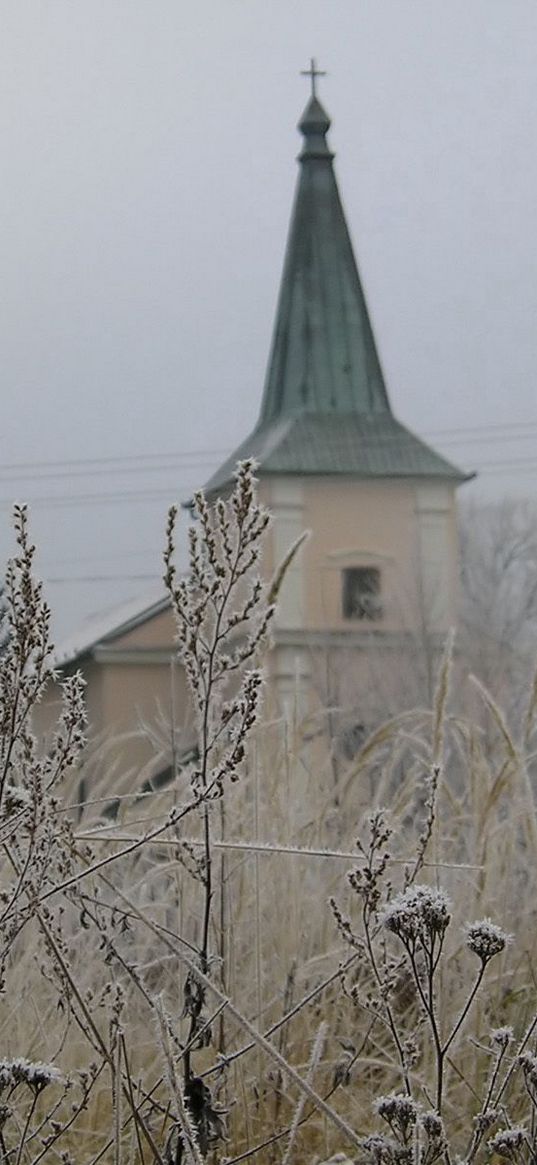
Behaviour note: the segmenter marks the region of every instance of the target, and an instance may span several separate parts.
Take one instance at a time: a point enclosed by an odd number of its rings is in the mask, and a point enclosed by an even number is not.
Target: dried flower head
[[[63,1078],[58,1069],[53,1065],[41,1062],[32,1062],[22,1057],[11,1060],[0,1060],[0,1089],[15,1087],[23,1082],[39,1093],[49,1084],[62,1082]]]
[[[387,1095],[378,1097],[374,1104],[374,1109],[390,1126],[395,1131],[399,1131],[405,1139],[408,1132],[416,1123],[419,1112],[416,1102],[406,1094],[392,1093]]]
[[[382,896],[382,886],[390,861],[390,851],[386,848],[393,831],[387,820],[386,810],[378,808],[368,818],[369,836],[368,844],[364,845],[359,838],[356,843],[362,859],[360,865],[348,874],[350,884],[363,901],[366,910],[370,913],[376,913]]]
[[[503,1026],[505,1027],[500,1027],[491,1031],[490,1038],[491,1043],[501,1048],[507,1048],[514,1036],[513,1029],[511,1026]]]
[[[404,1064],[406,1068],[411,1069],[415,1067],[418,1062],[420,1055],[420,1051],[419,1046],[414,1036],[408,1036],[402,1043],[402,1049]]]
[[[522,1068],[526,1084],[534,1089],[537,1087],[537,1056],[527,1052],[520,1055],[517,1059],[517,1065]]]
[[[489,1108],[475,1116],[473,1122],[474,1126],[478,1132],[483,1133],[490,1129],[496,1122],[498,1120],[499,1114],[498,1110],[494,1108]]]
[[[508,1159],[512,1159],[516,1158],[517,1154],[527,1143],[527,1137],[526,1130],[521,1126],[513,1126],[513,1127],[501,1130],[487,1142],[490,1151]]]
[[[447,1152],[448,1144],[444,1125],[442,1119],[436,1111],[430,1111],[421,1115],[419,1122],[424,1135],[424,1140],[421,1145],[419,1156],[420,1165],[434,1165],[443,1156],[448,1156]]]
[[[450,921],[450,902],[447,896],[442,890],[426,885],[411,885],[404,891],[393,898],[381,915],[381,921],[388,930],[397,935],[406,944],[414,945],[418,939],[429,943],[436,938],[442,938]]]
[[[507,934],[497,925],[489,919],[485,919],[469,924],[466,929],[466,946],[485,964],[496,955],[502,952],[511,940],[511,936]]]
[[[389,1137],[379,1134],[372,1134],[362,1139],[361,1147],[368,1161],[373,1165],[402,1165],[407,1159],[408,1150],[404,1150],[396,1141]]]
[[[420,1123],[422,1128],[430,1140],[440,1142],[445,1140],[445,1131],[442,1119],[437,1112],[432,1111],[421,1114]]]

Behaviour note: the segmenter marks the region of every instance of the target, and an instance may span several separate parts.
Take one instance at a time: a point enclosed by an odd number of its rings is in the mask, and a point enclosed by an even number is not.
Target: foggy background
[[[9,512],[14,498],[29,500],[42,574],[60,638],[90,613],[158,586],[167,505],[188,496],[255,424],[261,397],[297,169],[297,122],[308,98],[308,82],[299,75],[313,54],[326,72],[318,92],[331,117],[337,176],[396,416],[463,468],[479,470],[478,484],[462,487],[461,496],[534,495],[537,482],[537,233],[535,227],[537,184],[537,5],[531,0],[211,0],[5,0],[0,3],[0,112],[3,171],[0,187],[2,420],[0,428],[0,555],[12,550]]]

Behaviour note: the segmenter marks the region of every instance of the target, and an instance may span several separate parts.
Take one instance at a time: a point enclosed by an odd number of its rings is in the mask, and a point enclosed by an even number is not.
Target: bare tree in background
[[[468,668],[477,673],[495,696],[505,699],[508,692],[510,703],[515,705],[522,690],[527,690],[528,676],[534,671],[537,654],[537,502],[513,498],[485,504],[474,502],[462,506],[460,513],[461,596],[459,646]]]

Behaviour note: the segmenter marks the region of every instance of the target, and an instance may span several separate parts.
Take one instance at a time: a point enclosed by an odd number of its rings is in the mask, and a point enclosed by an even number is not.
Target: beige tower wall
[[[454,487],[447,484],[384,479],[377,481],[320,477],[304,478],[280,477],[263,481],[260,493],[274,516],[271,543],[264,558],[268,574],[305,529],[311,534],[292,564],[282,589],[277,620],[278,629],[316,632],[349,631],[370,634],[372,623],[345,619],[342,604],[342,572],[349,567],[374,566],[380,571],[383,615],[373,628],[383,633],[411,632],[426,623],[431,631],[445,632],[454,620],[456,611],[458,558]]]
[[[331,688],[330,675],[338,677],[337,688],[351,682],[361,689],[374,686],[392,708],[397,702],[395,689],[412,653],[415,658],[415,674],[423,674],[425,687],[430,686],[434,653],[456,618],[458,563],[455,494],[453,485],[424,480],[365,480],[319,477],[303,478],[283,477],[265,480],[261,487],[263,499],[272,511],[274,522],[270,545],[265,556],[265,570],[271,571],[303,530],[310,530],[309,539],[299,552],[283,585],[276,622],[276,647],[271,660],[271,676],[285,704],[306,686]],[[343,574],[348,569],[373,566],[380,572],[382,617],[373,621],[345,617],[343,607]],[[319,682],[319,673],[325,671],[324,683]]]

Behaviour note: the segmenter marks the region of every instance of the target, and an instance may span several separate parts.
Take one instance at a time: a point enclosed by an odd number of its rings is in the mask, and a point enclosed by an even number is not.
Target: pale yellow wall
[[[115,723],[122,732],[144,720],[154,722],[161,715],[165,720],[172,719],[172,684],[170,663],[155,664],[140,661],[133,663],[127,661],[115,664],[110,657],[101,667],[102,703],[102,718],[104,723]],[[185,685],[183,669],[175,667],[174,671],[175,707],[183,708],[185,700]]]
[[[283,478],[263,482],[263,495],[274,516],[272,545],[264,560],[271,569],[303,528],[311,531],[310,538],[300,552],[283,587],[277,625],[281,631],[297,630],[313,632],[351,630],[368,636],[373,632],[410,632],[426,623],[430,631],[446,631],[455,618],[457,574],[457,542],[454,491],[451,486],[435,483],[389,480],[360,482],[355,479]],[[383,616],[378,622],[345,619],[342,610],[342,572],[345,567],[374,565],[381,571]]]
[[[176,632],[175,623],[171,608],[157,614],[125,634],[119,637],[114,638],[113,645],[114,649],[124,648],[145,648],[158,649],[162,648],[172,650],[174,645]]]
[[[180,665],[175,665],[172,676],[170,663],[150,663],[138,658],[132,663],[125,658],[116,664],[110,656],[100,667],[102,698],[101,724],[103,732],[122,734],[123,739],[118,750],[123,765],[127,767],[140,766],[167,753],[170,758],[172,751],[172,725],[175,725],[175,740],[177,752],[186,751],[192,744],[194,735],[184,672]]]
[[[173,647],[168,652],[162,647],[164,619],[159,615],[131,633],[132,639],[127,650],[126,637],[107,647],[100,658],[83,660],[79,666],[86,682],[85,697],[88,719],[87,737],[93,753],[96,747],[103,750],[103,763],[112,764],[116,775],[131,772],[144,773],[144,780],[153,766],[156,773],[169,765],[172,752],[172,723],[175,729],[175,749],[178,754],[191,748],[195,735],[184,670],[178,662],[174,662],[172,675],[171,661],[175,654]],[[54,729],[61,709],[59,684],[52,684],[37,710],[36,729],[44,741]],[[153,623],[155,632],[155,653],[151,642]]]

